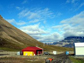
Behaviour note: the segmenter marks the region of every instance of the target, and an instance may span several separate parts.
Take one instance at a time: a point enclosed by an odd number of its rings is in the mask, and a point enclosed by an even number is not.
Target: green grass
[[[53,50],[58,51],[60,52],[61,50],[62,52],[69,51],[73,51],[73,48],[68,48],[55,46],[50,46],[46,45],[46,46],[40,48],[43,48],[44,51],[55,51]],[[11,51],[21,51],[21,49],[19,49],[8,47],[0,47],[0,50]],[[24,48],[23,46],[22,50]]]
[[[38,47],[44,48],[42,49],[45,51],[55,51],[53,50],[58,51],[64,51],[62,52],[67,51],[73,51],[73,48],[60,47],[56,46],[49,45],[43,46],[42,45]],[[18,46],[19,45],[16,46],[15,44],[15,46],[11,44],[10,47],[8,45],[4,47],[0,47],[0,50],[13,51],[22,51],[20,50],[24,48],[28,46],[26,45],[22,46],[21,48],[17,48]]]
[[[62,47],[50,45],[46,45],[41,47],[45,50],[43,51],[55,51],[53,50],[58,51],[73,51],[75,49],[71,48]]]
[[[19,49],[17,50],[18,49],[8,48],[4,47],[0,47],[0,50],[9,51],[21,51]]]
[[[75,58],[74,58],[70,56],[71,57],[69,57],[72,62],[75,63],[84,63],[84,60],[83,59]]]

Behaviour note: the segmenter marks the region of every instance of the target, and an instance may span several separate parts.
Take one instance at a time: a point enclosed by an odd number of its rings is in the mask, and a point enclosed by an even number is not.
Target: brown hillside
[[[10,44],[14,45],[18,45],[17,46],[12,48],[17,48],[19,46],[23,48],[24,47],[29,46],[27,45],[32,46],[36,46],[38,44],[39,45],[43,44],[39,42],[27,34],[18,29],[12,25],[2,18],[1,14],[0,17],[0,46],[8,47],[12,47],[11,46]],[[8,42],[9,44],[7,46],[7,44]],[[4,41],[4,42],[3,43],[3,41]],[[6,43],[6,42],[7,42],[7,43]]]

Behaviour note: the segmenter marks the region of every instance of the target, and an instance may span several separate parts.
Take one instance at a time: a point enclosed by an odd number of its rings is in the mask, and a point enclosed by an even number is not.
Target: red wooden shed
[[[43,50],[42,48],[36,47],[27,47],[23,49],[22,48],[22,52],[26,51],[30,51],[34,52],[35,55],[42,54]]]

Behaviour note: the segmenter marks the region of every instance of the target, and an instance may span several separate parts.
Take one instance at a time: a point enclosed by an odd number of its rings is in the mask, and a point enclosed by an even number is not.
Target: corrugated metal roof
[[[27,47],[23,49],[21,50],[42,50],[42,48],[36,47]]]

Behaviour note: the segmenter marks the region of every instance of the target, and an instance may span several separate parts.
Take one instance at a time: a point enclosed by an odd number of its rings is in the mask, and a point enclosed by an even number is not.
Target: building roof
[[[36,47],[25,47],[27,48],[22,49],[22,51],[27,50],[25,51],[30,50],[42,50],[42,48]]]
[[[76,47],[77,46],[84,46],[84,42],[82,43],[74,43]]]

